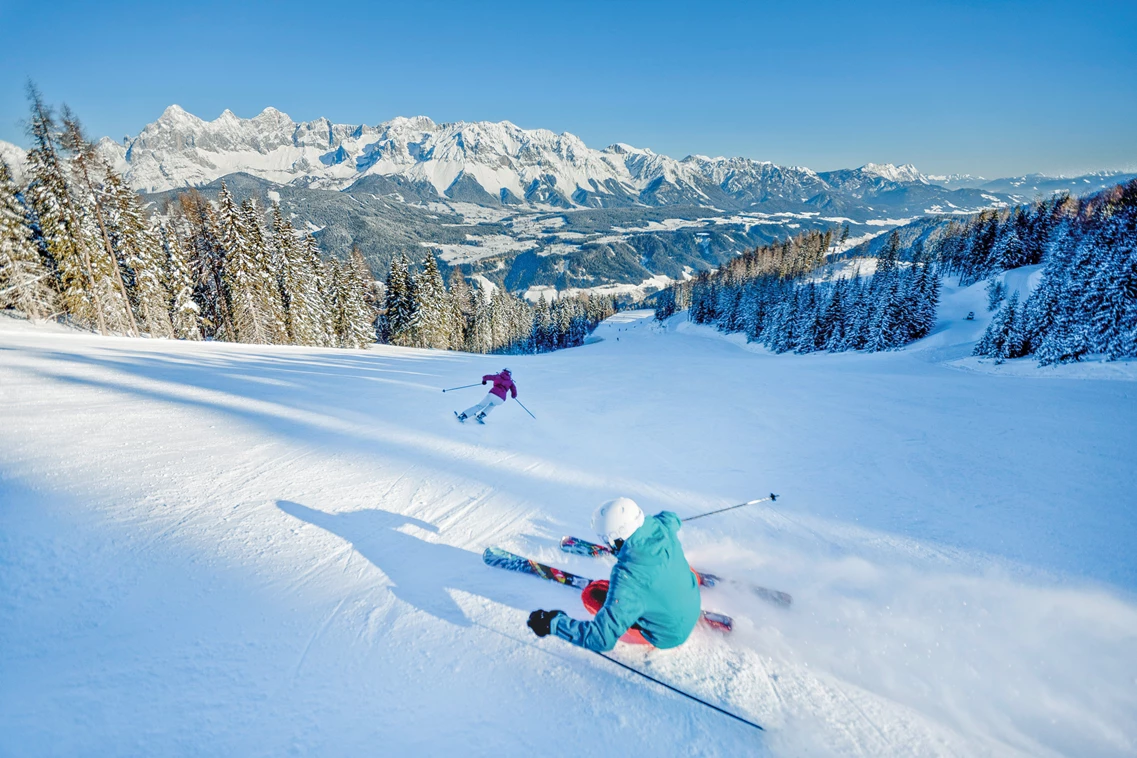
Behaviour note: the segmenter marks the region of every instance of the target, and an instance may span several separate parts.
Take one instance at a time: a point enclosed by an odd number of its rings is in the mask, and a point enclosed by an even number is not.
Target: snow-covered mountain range
[[[749,159],[692,155],[680,160],[620,142],[597,151],[572,134],[521,128],[509,122],[460,122],[439,124],[426,117],[396,118],[375,126],[336,124],[324,118],[299,123],[271,106],[252,118],[242,119],[228,110],[208,122],[173,104],[136,136],[119,142],[103,137],[97,147],[139,192],[152,193],[207,184],[233,173],[244,173],[276,183],[318,189],[344,190],[369,177],[382,177],[421,187],[427,184],[437,196],[491,205],[531,203],[565,208],[696,205],[731,211],[773,205],[827,207],[915,185],[926,190],[920,196],[938,195],[937,190],[984,189],[999,193],[1052,191],[1057,186],[1077,188],[1128,176],[1115,171],[1070,178],[1034,175],[992,180],[967,175],[925,176],[912,165],[868,164],[859,168],[823,172]],[[18,168],[23,150],[0,141],[0,157]]]
[[[214,121],[204,121],[174,104],[136,137],[120,143],[104,138],[98,146],[137,190],[149,193],[204,184],[240,171],[274,182],[312,188],[342,190],[367,177],[385,177],[418,186],[428,185],[440,197],[491,205],[531,203],[565,208],[694,205],[737,210],[758,205],[796,206],[830,194],[857,194],[885,184],[929,183],[914,167],[870,164],[859,169],[821,174],[807,168],[779,166],[767,161],[694,155],[679,160],[619,142],[603,150],[591,149],[573,134],[523,129],[507,121],[438,124],[426,117],[396,118],[375,126],[334,124],[326,119],[298,123],[272,107],[250,119],[241,119],[228,110]]]

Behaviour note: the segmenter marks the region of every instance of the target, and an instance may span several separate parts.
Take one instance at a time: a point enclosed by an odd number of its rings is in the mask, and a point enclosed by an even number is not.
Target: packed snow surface
[[[657,327],[643,311],[613,317],[585,347],[539,356],[491,357],[386,347],[349,351],[104,338],[0,318],[0,582],[0,754],[9,755],[577,755],[606,745],[623,755],[1120,756],[1137,753],[1137,416],[1133,364],[1043,378],[1026,364],[960,366],[985,319],[979,287],[946,295],[941,327],[924,342],[896,354],[773,356],[679,321]],[[671,652],[617,647],[620,660],[767,727],[763,734],[642,680],[560,639],[536,639],[523,624],[530,609],[555,607],[583,617],[578,595],[564,587],[483,566],[481,550],[493,544],[590,576],[606,576],[608,562],[562,554],[556,544],[565,533],[586,537],[592,508],[617,494],[686,516],[770,493],[780,500],[687,524],[681,536],[694,566],[793,593],[793,608],[783,610],[736,589],[706,590],[703,606],[734,615],[737,629],[727,638],[703,629]],[[442,393],[506,365],[536,421],[511,402],[493,412],[485,426],[456,424],[452,412],[480,399],[480,388]]]

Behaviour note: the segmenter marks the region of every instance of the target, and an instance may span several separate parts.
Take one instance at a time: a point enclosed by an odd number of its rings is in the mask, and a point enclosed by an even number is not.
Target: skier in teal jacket
[[[666,511],[647,519],[637,505],[628,498],[619,498],[602,505],[593,518],[593,528],[615,552],[617,561],[608,582],[594,582],[582,593],[585,604],[591,610],[599,609],[591,621],[577,621],[561,611],[533,611],[527,624],[540,638],[550,633],[574,644],[596,651],[608,651],[630,630],[631,641],[638,641],[637,632],[643,640],[658,648],[676,647],[686,641],[700,617],[700,597],[697,578],[687,562],[677,536],[681,523],[676,514]]]

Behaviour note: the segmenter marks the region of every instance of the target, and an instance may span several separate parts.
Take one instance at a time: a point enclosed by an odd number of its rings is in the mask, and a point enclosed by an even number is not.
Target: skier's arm
[[[481,384],[485,385],[489,380],[493,380],[495,377],[495,375],[483,375]]]
[[[611,650],[617,641],[642,616],[643,606],[637,593],[627,583],[618,567],[613,573],[609,592],[603,606],[591,621],[578,621],[562,613],[553,619],[551,630],[553,634],[576,645],[600,652]]]
[[[517,395],[517,391],[516,384],[514,384],[511,380],[510,389],[512,397],[512,398],[516,399]]]

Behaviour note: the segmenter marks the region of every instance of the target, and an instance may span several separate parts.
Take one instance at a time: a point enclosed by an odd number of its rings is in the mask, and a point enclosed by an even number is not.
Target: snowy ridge
[[[901,183],[917,182],[925,184],[929,183],[929,178],[922,174],[911,164],[905,164],[899,167],[891,164],[882,164],[868,163],[859,170],[866,174],[880,177],[892,182]]]
[[[227,110],[213,121],[204,121],[174,104],[126,145],[104,138],[98,146],[138,191],[151,192],[204,184],[232,173],[244,172],[279,183],[294,183],[318,188],[341,189],[366,176],[400,177],[409,181],[428,183],[440,195],[464,189],[462,180],[473,180],[477,189],[499,201],[591,206],[613,204],[713,204],[722,195],[764,196],[770,194],[802,200],[830,188],[817,173],[807,168],[778,166],[766,161],[693,155],[679,160],[619,142],[603,150],[588,148],[577,136],[540,129],[525,130],[507,121],[437,124],[427,117],[396,118],[375,126],[334,124],[326,119],[298,123],[272,107],[250,119],[240,119]],[[914,167],[870,164],[859,171],[893,183],[927,182]]]

